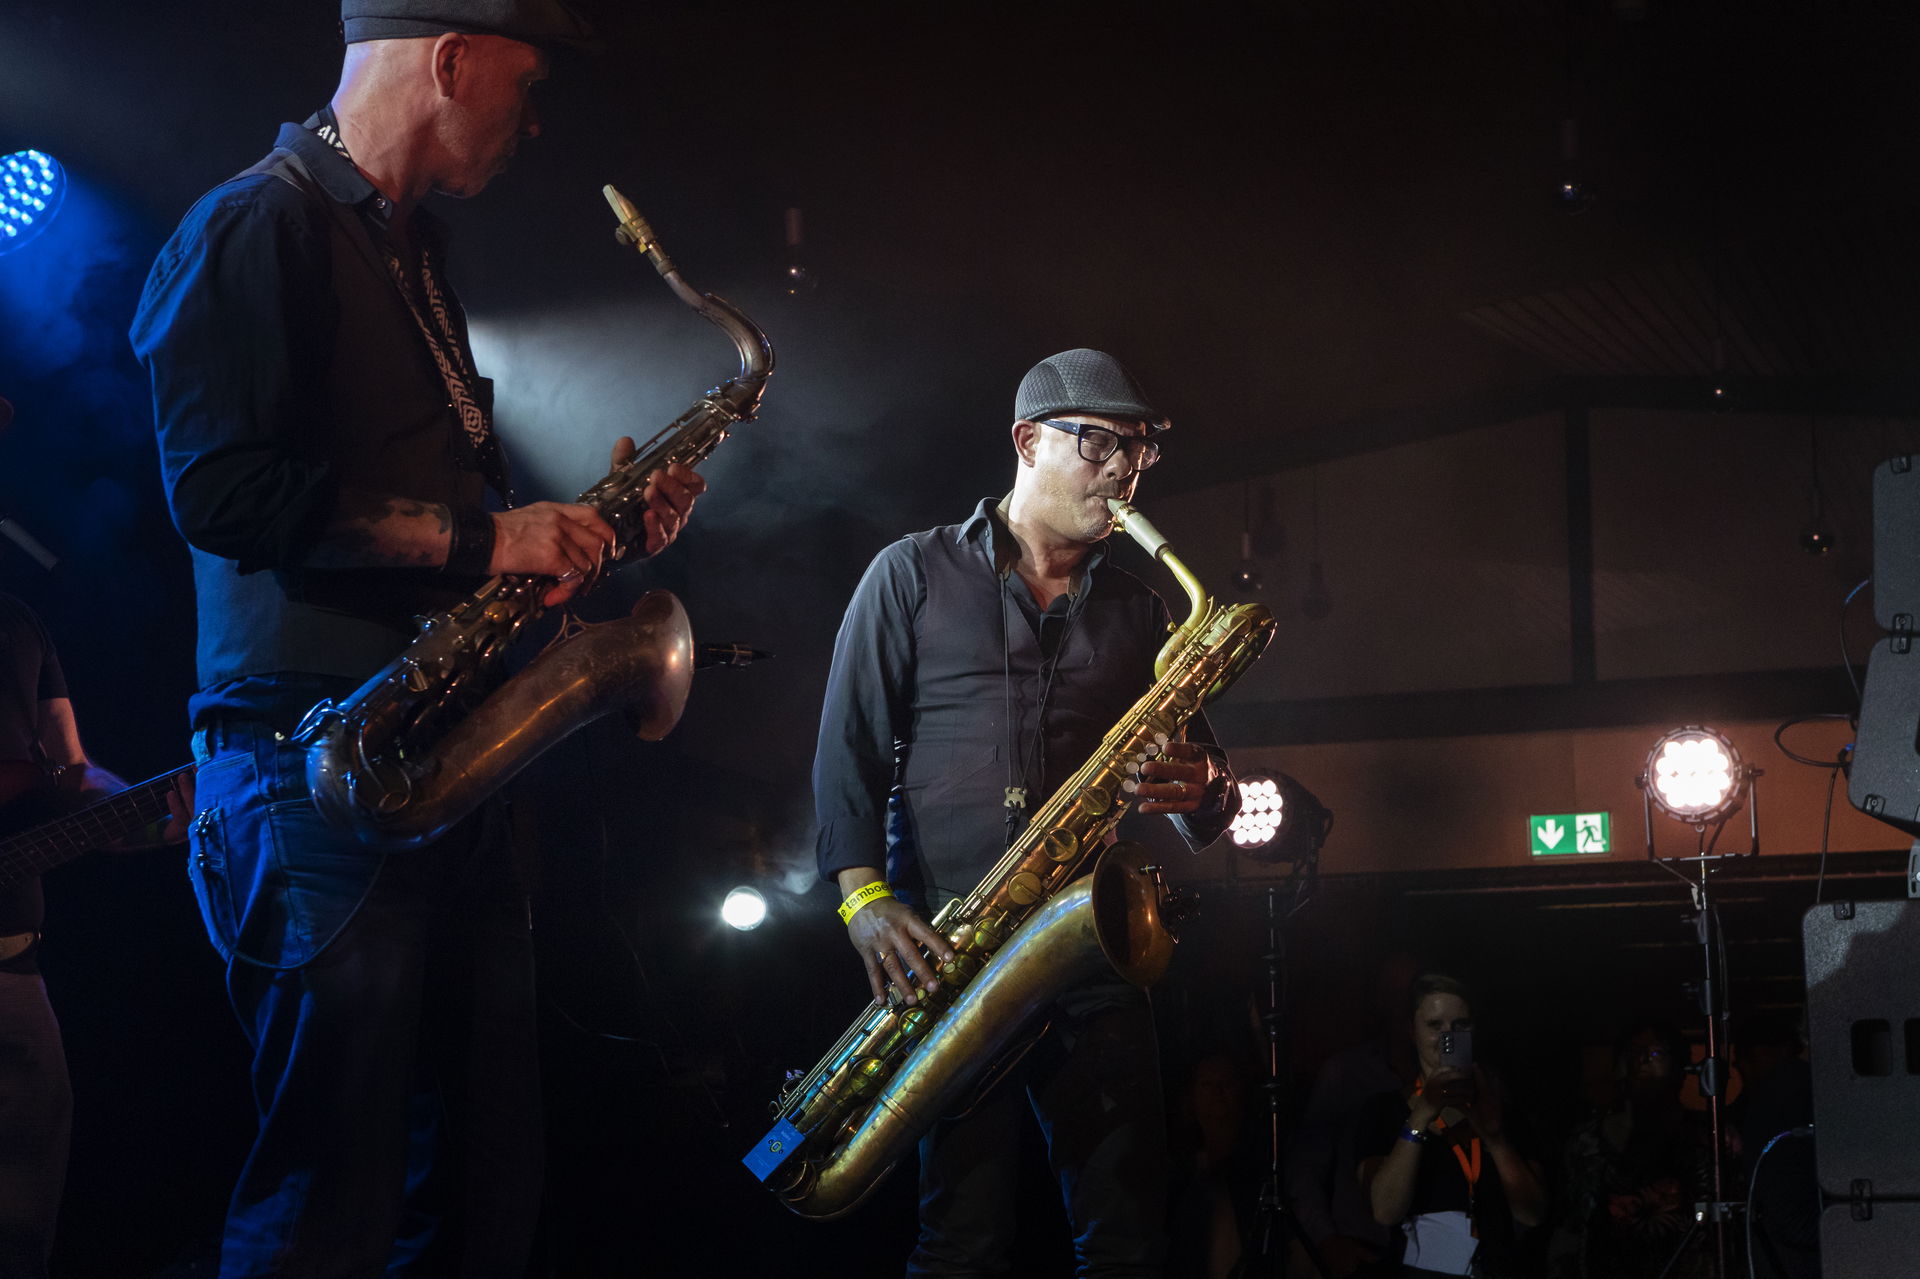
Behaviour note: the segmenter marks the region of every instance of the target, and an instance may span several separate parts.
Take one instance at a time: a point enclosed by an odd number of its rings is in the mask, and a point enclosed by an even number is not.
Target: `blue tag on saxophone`
[[[763,1183],[804,1143],[805,1136],[783,1117],[775,1125],[741,1161]]]

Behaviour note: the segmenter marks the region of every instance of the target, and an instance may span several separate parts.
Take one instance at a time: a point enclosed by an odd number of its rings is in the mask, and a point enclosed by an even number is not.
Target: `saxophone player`
[[[880,552],[860,583],[837,636],[814,767],[819,872],[843,894],[842,916],[876,999],[889,987],[907,1000],[953,952],[926,920],[985,876],[1051,792],[1098,747],[1105,732],[1153,682],[1154,656],[1167,635],[1168,610],[1152,589],[1107,560],[1108,498],[1130,499],[1142,472],[1157,462],[1165,421],[1113,356],[1082,348],[1054,355],[1028,371],[1017,392],[1011,436],[1017,464],[1010,494],[982,500],[968,520],[905,537]],[[920,1238],[906,1271],[911,1276],[984,1276],[1011,1272],[1019,1123],[1029,1106],[1043,1127],[1073,1231],[1080,1275],[1157,1276],[1164,1266],[1166,1136],[1151,1016],[1145,994],[1114,979],[1073,988],[1056,1003],[1047,1035],[963,1118],[937,1121],[920,1145]],[[1231,820],[1232,779],[1203,719],[1195,718],[1194,742],[1171,742],[1164,758],[1144,764],[1138,811],[1171,814],[1193,846],[1212,842]]]
[[[383,858],[326,826],[307,798],[303,752],[289,740],[302,713],[320,699],[345,696],[408,645],[414,616],[436,614],[497,573],[557,578],[546,603],[561,603],[600,562],[615,534],[589,506],[546,502],[510,507],[504,458],[492,432],[490,383],[477,374],[429,193],[474,197],[541,128],[532,94],[553,47],[584,42],[586,30],[559,0],[342,0],[343,72],[330,103],[302,125],[284,124],[268,157],[215,188],[188,213],[153,265],[130,338],[151,379],[170,512],[192,549],[198,605],[199,690],[189,708],[201,778],[189,873],[252,1055],[258,1131],[229,1204],[221,1276],[523,1275],[539,1199],[542,1145],[527,897],[514,875],[499,812],[485,809],[430,847]],[[674,540],[705,483],[679,467],[652,477],[644,521],[648,554]]]

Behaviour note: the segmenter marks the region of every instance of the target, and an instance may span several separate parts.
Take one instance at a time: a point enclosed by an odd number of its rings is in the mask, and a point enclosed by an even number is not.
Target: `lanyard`
[[[1468,1217],[1473,1218],[1477,1184],[1482,1172],[1482,1145],[1479,1136],[1472,1136],[1464,1148],[1457,1139],[1449,1142],[1449,1148],[1460,1167],[1467,1184],[1469,1205]],[[1424,1079],[1416,1080],[1414,1096],[1422,1095],[1424,1088]],[[1447,1127],[1445,1120],[1436,1118],[1434,1126],[1444,1134]]]

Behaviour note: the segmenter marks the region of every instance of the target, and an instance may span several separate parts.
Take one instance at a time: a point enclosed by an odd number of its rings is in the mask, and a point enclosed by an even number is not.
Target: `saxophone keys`
[[[1041,848],[1048,859],[1058,864],[1063,864],[1078,856],[1081,842],[1070,832],[1062,828],[1056,828],[1046,833],[1041,842]]]
[[[1045,884],[1037,874],[1029,871],[1021,871],[1008,881],[1007,890],[1009,898],[1019,906],[1029,906],[1039,903],[1045,896]]]

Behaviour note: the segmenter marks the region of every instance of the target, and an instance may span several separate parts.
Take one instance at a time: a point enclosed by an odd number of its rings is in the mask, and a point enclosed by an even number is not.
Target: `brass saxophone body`
[[[1162,890],[1137,867],[1145,851],[1129,843],[1106,848],[1108,834],[1133,802],[1134,772],[1180,733],[1205,703],[1225,691],[1265,648],[1276,624],[1263,604],[1216,605],[1151,524],[1125,503],[1109,501],[1119,526],[1176,574],[1192,607],[1155,659],[1156,682],[1110,730],[1087,762],[1055,792],[993,870],[968,896],[949,904],[932,921],[956,952],[939,970],[939,989],[914,1004],[873,1002],[817,1065],[773,1103],[778,1122],[744,1161],[794,1213],[825,1220],[854,1209],[939,1116],[953,1110],[1022,1027],[1065,989],[1104,970],[1143,987],[1159,979],[1174,944],[1161,913]],[[1083,879],[1079,872],[1096,856],[1099,864]]]
[[[415,847],[439,836],[538,755],[585,724],[615,709],[626,709],[643,739],[657,740],[673,728],[684,707],[693,665],[690,627],[680,603],[669,592],[648,592],[625,619],[579,628],[552,643],[523,670],[503,682],[499,672],[513,644],[539,616],[554,578],[506,575],[493,577],[459,605],[425,620],[407,647],[349,697],[312,707],[294,737],[306,750],[308,782],[316,806],[329,823],[381,851]],[[753,418],[774,363],[765,334],[731,303],[689,287],[631,203],[610,185],[602,190],[620,222],[616,235],[644,255],[679,298],[727,333],[740,355],[739,373],[710,391],[577,499],[607,521],[617,534],[607,562],[618,563],[644,541],[645,488],[650,474],[675,463],[694,467],[724,441],[734,426]],[[590,591],[602,577],[597,569],[580,588]]]

